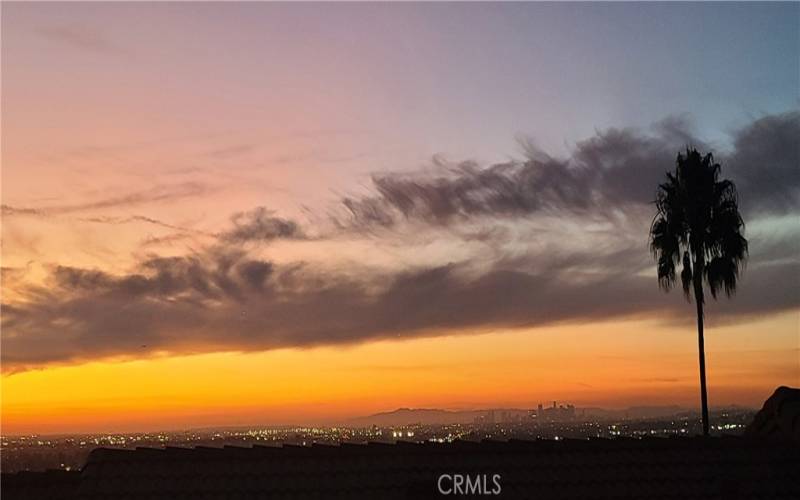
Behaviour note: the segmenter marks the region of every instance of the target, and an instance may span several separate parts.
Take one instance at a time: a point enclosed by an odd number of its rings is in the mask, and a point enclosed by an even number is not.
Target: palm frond
[[[695,280],[705,281],[715,299],[722,290],[729,296],[735,291],[740,272],[748,256],[748,243],[744,236],[744,223],[739,211],[737,190],[733,182],[726,179],[720,180],[721,166],[715,162],[712,154],[701,155],[697,150],[688,148],[677,155],[675,171],[666,173],[666,181],[658,186],[655,203],[657,212],[650,229],[650,249],[656,260],[659,287],[669,291],[676,281],[676,267],[682,260],[681,282],[684,293],[689,299]]]
[[[683,259],[683,269],[681,273],[681,280],[684,293],[688,301],[691,293],[691,289],[693,282],[693,276],[691,260],[688,252],[684,252]]]

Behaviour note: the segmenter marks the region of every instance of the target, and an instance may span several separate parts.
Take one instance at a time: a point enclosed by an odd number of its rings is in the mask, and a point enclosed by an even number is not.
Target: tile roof
[[[99,448],[93,451],[81,473],[77,494],[63,499],[216,499],[443,498],[437,491],[437,480],[441,474],[467,474],[474,478],[486,473],[489,490],[492,474],[500,474],[501,498],[566,499],[742,499],[747,498],[800,499],[800,446],[793,442],[740,437],[694,438],[501,441],[438,443],[356,444],[270,447],[177,448],[124,450]],[[4,499],[35,498],[4,495]]]

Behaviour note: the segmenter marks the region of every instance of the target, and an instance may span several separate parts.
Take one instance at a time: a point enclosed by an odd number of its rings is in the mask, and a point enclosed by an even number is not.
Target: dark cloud
[[[579,179],[579,174],[558,161],[538,162],[532,161],[525,163],[512,162],[481,168],[470,162],[439,168],[435,173],[411,174],[383,174],[373,176],[372,183],[377,195],[358,198],[346,198],[342,202],[351,217],[351,222],[358,226],[391,226],[404,219],[419,220],[434,224],[449,224],[455,219],[489,215],[500,217],[519,216],[549,208],[556,208],[566,203],[585,209],[590,201],[586,196],[587,184]]]
[[[695,135],[684,118],[670,118],[656,124],[650,133],[632,129],[608,129],[576,144],[567,158],[557,158],[537,149],[528,142],[524,146],[527,159],[482,167],[472,162],[451,164],[435,158],[433,170],[413,173],[387,173],[373,175],[372,180],[373,195],[343,198],[345,214],[334,218],[339,226],[369,226],[390,227],[402,221],[418,221],[439,225],[448,225],[461,220],[478,217],[512,218],[528,216],[535,213],[588,214],[600,215],[650,203],[654,199],[656,186],[662,181],[666,171],[673,169],[677,153],[687,147],[696,147],[705,151],[712,149]],[[735,133],[733,152],[716,152],[723,165],[723,174],[738,184],[744,207],[755,212],[784,212],[798,208],[800,188],[800,112],[790,112],[758,119]]]
[[[265,242],[277,239],[302,239],[306,237],[296,221],[275,216],[274,212],[260,206],[255,209],[247,212],[236,213],[231,219],[233,227],[219,235],[222,240],[232,243],[241,243],[253,241]]]
[[[473,217],[520,217],[538,213],[596,213],[633,204],[646,204],[654,199],[655,187],[665,172],[672,167],[676,151],[685,146],[682,142],[644,135],[632,130],[610,129],[577,144],[570,159],[558,159],[529,146],[526,152],[528,159],[523,161],[511,161],[482,168],[471,162],[452,165],[439,162],[433,172],[405,174],[390,173],[373,176],[372,182],[376,195],[342,200],[350,219],[339,224],[391,226],[402,220],[416,220],[443,225]],[[667,135],[672,139],[674,132]]]
[[[737,184],[740,194],[743,209],[754,214],[769,212],[784,214],[797,210],[800,206],[800,110],[777,115],[768,116],[756,120],[736,133],[734,137],[734,152],[726,158],[727,173]]]
[[[535,271],[522,271],[501,263],[475,276],[467,262],[399,272],[323,273],[304,265],[282,266],[242,254],[219,251],[203,255],[147,259],[130,274],[114,275],[98,270],[58,267],[53,270],[49,286],[31,290],[27,301],[4,305],[2,320],[4,370],[17,370],[44,363],[87,360],[99,357],[140,355],[139,346],[145,344],[153,351],[198,352],[217,350],[249,350],[349,343],[385,338],[399,338],[500,328],[530,327],[563,322],[583,322],[632,316],[657,317],[692,325],[694,309],[678,294],[662,294],[653,279],[625,269],[624,265],[602,274],[579,272],[583,256],[546,261]],[[709,304],[708,312],[713,324],[800,307],[796,285],[800,264],[796,261],[779,265],[754,265],[748,269],[736,300]],[[621,260],[625,252],[604,259]]]

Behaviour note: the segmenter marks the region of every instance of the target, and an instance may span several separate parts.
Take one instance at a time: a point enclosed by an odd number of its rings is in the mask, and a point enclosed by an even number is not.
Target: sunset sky
[[[556,399],[580,406],[699,405],[695,312],[678,291],[660,292],[647,239],[656,187],[686,145],[712,152],[738,187],[751,255],[736,296],[707,306],[706,339],[710,404],[759,406],[778,385],[800,386],[800,4],[514,4],[16,3],[2,2],[2,433],[177,429],[202,426],[333,422],[398,407],[487,408],[501,406],[528,408]]]

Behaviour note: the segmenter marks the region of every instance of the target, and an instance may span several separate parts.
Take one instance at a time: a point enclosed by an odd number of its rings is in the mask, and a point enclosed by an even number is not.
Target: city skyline
[[[679,291],[659,292],[647,235],[657,186],[686,146],[712,153],[738,189],[751,255],[734,298],[706,302],[706,344],[710,406],[758,406],[780,385],[800,385],[800,293],[800,151],[799,4],[346,4],[342,5],[2,3],[2,434],[134,431],[233,425],[266,425],[328,422],[402,408],[529,407],[552,400],[609,408],[654,405],[697,407],[697,335],[693,308]]]

